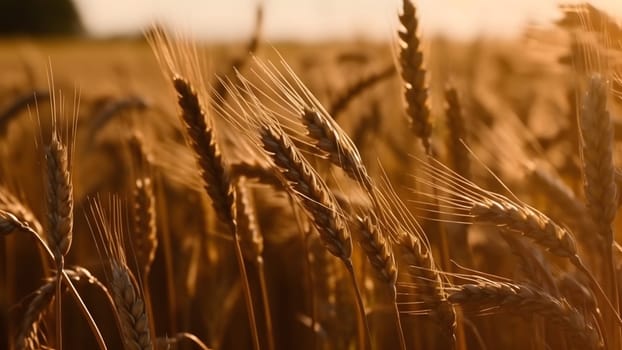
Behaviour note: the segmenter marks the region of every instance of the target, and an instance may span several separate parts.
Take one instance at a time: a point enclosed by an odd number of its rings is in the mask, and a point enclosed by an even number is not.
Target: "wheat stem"
[[[371,334],[368,322],[362,295],[357,281],[351,261],[347,261],[349,262],[344,262],[350,276],[355,294],[356,303],[357,307],[357,316],[359,324],[358,330],[359,340],[359,349],[371,349],[371,340],[370,336]]]

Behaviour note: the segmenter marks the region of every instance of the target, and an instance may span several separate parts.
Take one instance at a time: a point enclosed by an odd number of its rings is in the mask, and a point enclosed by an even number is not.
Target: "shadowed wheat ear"
[[[131,239],[133,252],[134,252],[142,279],[146,281],[155,256],[158,244],[156,220],[156,200],[150,164],[150,155],[147,151],[142,136],[138,133],[134,133],[128,141],[128,150],[130,154],[131,162],[131,166],[134,170],[134,176],[135,180],[131,190],[132,194],[132,230]]]
[[[30,90],[16,97],[11,104],[0,110],[0,137],[5,138],[8,128],[12,121],[31,105],[40,102],[44,101],[50,98],[49,92],[44,90]]]
[[[559,327],[572,341],[569,345],[575,349],[597,349],[601,348],[600,336],[594,327],[582,314],[563,299],[558,299],[545,292],[529,286],[511,283],[486,281],[482,281],[476,284],[466,284],[453,287],[448,296],[449,301],[462,307],[467,311],[473,311],[483,314],[488,314],[497,310],[529,317],[535,314],[542,316],[546,321]]]
[[[551,269],[547,263],[540,249],[535,249],[527,242],[525,238],[508,233],[503,233],[502,236],[508,245],[512,254],[517,258],[521,272],[525,281],[541,288],[554,296],[559,295]]]
[[[43,234],[43,228],[36,217],[31,210],[9,191],[6,187],[0,186],[0,212],[2,212],[2,222],[0,230],[0,234],[8,234],[24,225],[29,227],[40,236]]]
[[[587,206],[598,235],[602,242],[602,265],[603,269],[602,278],[608,298],[612,301],[617,312],[619,303],[617,276],[613,254],[614,235],[612,225],[617,209],[617,189],[615,179],[615,171],[612,154],[613,150],[613,130],[607,106],[607,83],[600,75],[591,76],[579,115],[581,138],[585,196],[587,200]],[[621,342],[619,328],[607,329],[614,341],[612,347],[619,347]],[[608,312],[604,312],[606,323],[610,324],[613,316]]]
[[[95,239],[96,245],[105,268],[106,278],[116,310],[115,314],[122,336],[123,343],[126,350],[132,349],[150,350],[154,349],[149,319],[143,297],[142,287],[129,268],[127,259],[123,233],[122,210],[120,200],[112,198],[108,203],[111,213],[107,214],[102,204],[97,200],[93,200],[90,205],[90,213],[87,217],[89,226]]]
[[[585,187],[585,193],[589,210],[593,220],[598,228],[598,233],[608,247],[613,243],[613,232],[611,226],[616,213],[617,205],[617,191],[615,179],[615,171],[612,154],[613,144],[613,130],[607,106],[607,88],[606,81],[599,76],[593,76],[590,80],[587,93],[584,98],[580,116],[580,120],[582,143],[582,152]]]
[[[136,179],[132,195],[133,199],[133,232],[131,236],[132,246],[136,257],[137,263],[143,278],[147,277],[154,259],[158,243],[157,237],[155,192],[154,192],[152,180],[148,175],[140,178]]]
[[[391,77],[396,73],[396,68],[393,63],[363,78],[349,86],[335,98],[328,109],[333,119],[337,120],[340,115],[344,112],[350,103],[363,93],[375,86],[382,81]]]
[[[528,165],[528,177],[545,194],[557,211],[564,214],[564,219],[577,223],[583,229],[587,229],[588,226],[592,224],[586,207],[576,195],[571,188],[566,185],[560,177],[553,173],[548,171],[544,167],[539,164],[532,163]]]
[[[404,98],[406,105],[406,112],[415,135],[421,140],[426,154],[432,155],[432,150],[430,138],[432,130],[430,118],[430,111],[428,105],[428,90],[426,86],[425,75],[426,71],[423,67],[423,54],[420,47],[422,43],[417,32],[419,23],[416,17],[416,9],[411,0],[402,0],[403,12],[399,17],[400,22],[403,27],[398,33],[400,41],[399,63],[404,87]]]
[[[593,236],[592,231],[594,226],[591,215],[582,200],[576,197],[572,189],[567,186],[559,176],[546,170],[546,168],[539,164],[528,164],[528,179],[541,192],[546,196],[553,217],[571,225],[575,230],[577,241],[584,247],[589,250],[599,250],[601,246],[600,241]],[[586,257],[592,261],[594,257]]]

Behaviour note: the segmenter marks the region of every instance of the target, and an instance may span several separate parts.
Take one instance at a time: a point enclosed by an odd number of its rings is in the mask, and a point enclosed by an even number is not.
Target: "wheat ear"
[[[0,186],[0,210],[13,215],[19,222],[28,226],[38,234],[43,235],[43,230],[42,226],[36,217],[29,208],[13,195],[7,188]],[[7,234],[11,232],[4,232]]]
[[[47,175],[47,192],[48,216],[49,226],[48,230],[50,245],[54,253],[56,259],[59,260],[68,252],[72,241],[73,219],[73,187],[70,173],[67,148],[61,143],[55,131],[51,141],[45,150],[45,154]]]
[[[406,344],[402,328],[399,311],[397,303],[397,294],[396,285],[398,274],[397,267],[392,249],[388,240],[383,236],[377,223],[377,219],[371,212],[368,215],[356,217],[356,221],[358,225],[359,243],[365,253],[367,258],[381,280],[386,283],[390,290],[395,309],[396,329],[399,337],[400,347],[402,350],[406,350]]]
[[[416,17],[416,9],[410,0],[403,0],[403,13],[398,17],[403,28],[398,34],[401,44],[399,55],[399,62],[404,88],[404,97],[406,104],[406,111],[413,131],[417,137],[421,140],[426,154],[431,155],[432,151],[430,140],[432,129],[428,104],[428,90],[426,86],[425,70],[423,67],[423,54],[420,48],[421,41],[417,32],[419,23]]]
[[[206,192],[212,200],[212,204],[217,215],[224,224],[228,226],[231,232],[235,231],[232,209],[234,205],[233,191],[230,185],[229,178],[224,166],[221,154],[215,141],[213,129],[206,124],[207,116],[205,110],[201,104],[197,93],[188,80],[177,75],[173,80],[173,84],[178,95],[178,101],[181,111],[181,116],[190,145],[193,149]]]
[[[155,196],[152,182],[150,177],[142,177],[135,181],[133,196],[133,234],[131,235],[132,243],[137,262],[140,269],[142,278],[145,280],[148,275],[155,256],[158,243],[157,237],[156,216]]]
[[[457,286],[448,296],[449,301],[459,305],[468,310],[476,310],[477,312],[488,313],[495,309],[526,316],[534,314],[540,315],[549,322],[558,325],[572,341],[575,349],[597,349],[601,347],[600,338],[596,330],[577,310],[562,299],[558,299],[538,289],[520,284],[483,281],[477,284],[468,284]]]
[[[334,122],[317,110],[304,108],[302,115],[302,121],[308,132],[308,136],[313,139],[317,148],[321,151],[326,153],[330,161],[345,171],[348,176],[361,184],[367,191],[372,192],[373,185],[370,177],[369,177],[358,152],[354,144],[344,132],[335,126]]]
[[[344,112],[350,103],[360,95],[384,80],[390,78],[396,73],[395,65],[391,64],[381,70],[363,78],[349,86],[336,97],[328,110],[333,119],[337,120],[340,115]]]
[[[48,91],[39,91],[35,90],[33,91],[29,91],[15,98],[11,104],[0,110],[0,136],[4,137],[12,120],[19,116],[22,111],[32,104],[49,99],[50,95]]]
[[[470,217],[473,221],[492,224],[509,232],[521,234],[531,239],[553,254],[565,258],[589,278],[593,289],[603,296],[602,303],[607,305],[611,313],[612,320],[622,325],[622,321],[616,309],[592,273],[586,266],[578,254],[573,236],[568,229],[560,226],[547,216],[533,208],[519,201],[513,201],[502,195],[484,190],[470,181],[459,176],[436,160],[432,165],[420,160],[425,173],[433,177],[434,181],[419,179],[424,183],[434,187],[440,192],[433,197],[447,207],[455,210],[447,215],[457,215],[462,220],[466,217]]]
[[[362,297],[355,277],[351,259],[352,249],[351,237],[338,206],[328,187],[325,183],[302,156],[286,134],[275,126],[263,125],[259,132],[263,148],[271,158],[284,185],[302,207],[318,232],[323,244],[329,252],[341,260],[344,264],[350,275],[355,290],[360,322],[359,333],[361,346],[369,347],[371,342],[369,338],[370,334]]]
[[[607,85],[605,80],[599,76],[593,76],[589,82],[587,93],[584,98],[580,114],[580,124],[585,195],[587,200],[587,206],[598,235],[602,241],[603,265],[603,280],[607,296],[612,302],[617,312],[619,308],[617,277],[613,255],[613,247],[614,239],[612,225],[617,209],[617,188],[615,180],[615,169],[613,165],[613,130],[607,106]],[[617,328],[609,330],[615,342],[612,346],[617,347],[620,343],[620,333]],[[613,316],[607,311],[605,315],[606,321],[610,324]]]
[[[224,222],[234,237],[234,246],[244,288],[251,330],[253,337],[254,346],[256,350],[260,348],[258,334],[249,282],[245,267],[234,215],[235,202],[233,189],[230,182],[229,176],[225,169],[221,154],[215,141],[212,128],[208,128],[206,121],[206,113],[200,102],[197,94],[188,81],[176,75],[173,79],[174,86],[178,94],[178,100],[181,111],[181,118],[184,122],[185,129],[196,157],[204,184],[205,189],[219,218]]]
[[[287,187],[303,207],[320,235],[323,243],[330,253],[346,262],[350,261],[352,250],[351,238],[344,221],[333,198],[324,182],[316,173],[291,142],[287,136],[273,128],[265,126],[260,131],[261,139],[264,149],[273,160],[283,181],[283,185]]]
[[[115,307],[115,315],[122,334],[123,343],[126,350],[153,350],[154,348],[150,326],[149,316],[146,309],[141,286],[128,266],[123,234],[123,228],[121,202],[112,198],[109,202],[111,214],[106,213],[101,203],[95,199],[90,205],[90,217],[87,216],[89,226],[95,238],[96,245],[105,267],[106,277]]]
[[[583,166],[585,182],[585,192],[588,204],[588,208],[595,224],[598,225],[598,233],[602,238],[608,250],[613,241],[613,233],[611,227],[617,208],[617,190],[615,180],[615,170],[613,164],[612,150],[613,142],[613,131],[609,114],[607,110],[607,91],[606,82],[601,78],[596,76],[591,79],[580,113]]]
[[[56,102],[54,94],[52,100],[53,129],[51,139],[44,151],[46,176],[46,190],[48,229],[47,227],[48,242],[53,254],[57,269],[56,304],[56,334],[58,350],[62,350],[62,295],[61,291],[62,277],[61,273],[64,268],[64,258],[71,246],[73,233],[73,187],[68,147],[64,144],[57,126]],[[77,110],[74,110],[74,124],[77,120]],[[71,132],[75,133],[75,123]]]

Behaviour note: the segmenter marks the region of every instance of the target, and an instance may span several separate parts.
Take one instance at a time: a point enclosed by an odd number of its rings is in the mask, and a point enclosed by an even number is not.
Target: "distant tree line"
[[[79,14],[74,3],[70,0],[0,0],[0,35],[32,35],[36,36],[53,35],[71,35],[81,33],[83,29]]]

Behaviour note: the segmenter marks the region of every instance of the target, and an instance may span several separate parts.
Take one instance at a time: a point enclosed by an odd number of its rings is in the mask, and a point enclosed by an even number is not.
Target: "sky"
[[[88,30],[96,36],[106,36],[138,32],[155,22],[162,23],[180,30],[190,32],[198,38],[215,41],[226,41],[246,38],[252,30],[257,0],[75,0]],[[378,40],[390,40],[397,25],[397,14],[401,5],[401,0],[263,0],[265,7],[264,35],[266,39],[275,41],[284,39],[305,40],[346,39],[366,37]],[[519,34],[526,23],[545,24],[559,16],[558,1],[552,0],[415,0],[424,34],[442,33],[462,39],[468,39],[480,35],[508,37]],[[596,0],[591,3],[622,19],[622,0]]]

